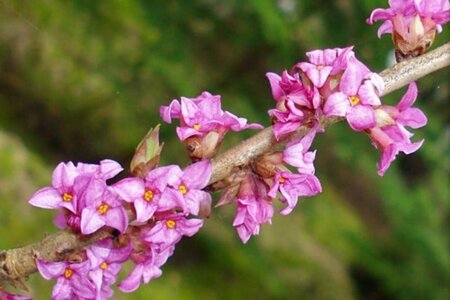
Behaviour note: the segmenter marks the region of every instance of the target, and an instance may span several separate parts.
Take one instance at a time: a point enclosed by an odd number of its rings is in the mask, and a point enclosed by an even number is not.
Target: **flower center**
[[[197,130],[197,131],[201,129],[201,125],[197,123],[193,125],[193,129]]]
[[[172,229],[175,227],[176,223],[174,220],[167,220],[166,223],[167,228]]]
[[[106,213],[109,209],[109,205],[104,203],[102,204],[99,206],[98,205],[97,211],[102,215],[106,214]]]
[[[68,279],[72,276],[73,272],[73,270],[69,268],[66,268],[64,272],[64,276],[67,280]]]
[[[185,195],[187,192],[188,191],[186,186],[183,184],[181,184],[178,189],[179,189],[182,194]]]
[[[154,196],[154,195],[153,191],[149,189],[150,190],[146,190],[143,197],[145,201],[149,202],[152,201],[152,200]]]
[[[64,193],[62,196],[63,203],[64,202],[71,202],[73,198],[73,195],[70,193]]]
[[[106,270],[108,268],[108,264],[106,262],[102,262],[102,265],[101,263],[100,267],[102,270]]]
[[[360,103],[360,98],[357,96],[350,96],[349,99],[351,105],[354,106]]]
[[[320,64],[318,66],[317,64],[317,68],[316,66],[317,70],[321,71],[319,70],[322,70],[324,67],[324,65]]]
[[[278,180],[280,184],[281,183],[283,183],[287,180],[285,178],[281,176]]]

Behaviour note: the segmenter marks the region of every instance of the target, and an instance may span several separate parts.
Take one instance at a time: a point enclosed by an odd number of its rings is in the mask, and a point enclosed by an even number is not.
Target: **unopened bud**
[[[396,50],[395,53],[397,62],[400,62],[406,59],[419,56],[426,52],[435,40],[436,32],[436,23],[430,18],[426,18],[422,19],[419,15],[415,15],[408,26],[406,27],[402,16],[397,16],[393,18],[394,30],[392,35]]]
[[[221,139],[221,134],[215,131],[212,131],[203,136],[193,136],[188,138],[183,142],[185,146],[189,156],[193,162],[198,160],[211,158],[216,155],[220,147],[223,136]]]
[[[282,152],[278,151],[279,152],[269,152],[264,154],[260,156],[253,162],[251,166],[253,171],[257,174],[263,178],[270,178],[274,177],[278,170],[278,166],[283,164],[283,156]]]
[[[146,135],[137,147],[134,155],[132,159],[130,164],[130,168],[131,174],[137,177],[144,178],[148,172],[154,169],[158,165],[161,151],[164,144],[159,145],[159,129],[160,125],[158,125],[154,128],[150,129]]]

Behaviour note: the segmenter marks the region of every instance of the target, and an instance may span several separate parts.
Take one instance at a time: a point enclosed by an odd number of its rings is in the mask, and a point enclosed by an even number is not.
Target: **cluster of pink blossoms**
[[[280,210],[280,214],[285,215],[290,214],[297,204],[300,197],[317,195],[323,190],[318,179],[314,174],[315,170],[313,163],[315,156],[315,151],[308,151],[318,128],[316,125],[305,137],[290,142],[284,151],[275,151],[264,154],[255,161],[251,169],[238,181],[227,189],[217,205],[233,203],[237,204],[237,211],[233,223],[243,243],[247,242],[251,236],[259,234],[261,224],[270,223],[274,213],[274,200],[278,199],[283,206]],[[286,165],[294,167],[296,172],[291,171]]]
[[[194,163],[183,170],[175,165],[156,167],[161,149],[157,140],[157,130],[148,133],[149,144],[141,143],[131,164],[134,177],[128,177],[112,184],[107,183],[123,170],[119,163],[104,159],[100,164],[60,163],[53,172],[52,185],[36,192],[29,201],[31,205],[47,209],[57,209],[58,213],[54,222],[60,229],[68,229],[84,237],[105,229],[110,236],[82,250],[66,253],[66,249],[54,249],[64,260],[57,262],[47,262],[41,259],[39,253],[35,253],[38,270],[45,279],[57,281],[52,293],[52,299],[107,299],[113,295],[112,285],[116,283],[119,272],[126,261],[132,261],[135,267],[117,286],[121,291],[130,292],[162,274],[161,268],[173,253],[176,245],[183,236],[194,236],[203,225],[203,218],[209,216],[211,207],[211,195],[204,191],[212,174],[210,158],[216,154],[227,132],[264,128],[258,124],[247,124],[247,120],[222,110],[219,96],[204,92],[196,98],[182,98],[160,108],[161,117],[169,124],[174,119],[181,120],[176,132]],[[380,99],[383,89],[383,79],[357,59],[351,47],[311,51],[307,53],[308,61],[295,64],[292,69],[281,74],[267,73],[276,107],[270,111],[275,139],[280,140],[305,125],[311,129],[305,136],[293,139],[281,150],[273,150],[258,157],[218,185],[225,190],[216,206],[231,204],[236,205],[236,214],[233,223],[241,240],[245,243],[254,235],[259,234],[261,224],[270,223],[275,212],[274,203],[277,199],[281,204],[280,215],[291,214],[301,197],[317,195],[323,189],[315,174],[314,160],[317,151],[309,151],[316,134],[324,131],[322,125],[329,118],[344,118],[354,131],[367,133],[375,147],[381,150],[381,158],[377,165],[379,175],[383,175],[399,152],[409,154],[421,147],[423,141],[411,142],[412,134],[404,127],[419,128],[428,123],[425,116],[418,108],[411,108],[417,97],[417,85],[411,82],[407,91],[396,106],[383,105]],[[442,30],[441,26],[450,20],[450,6],[448,0],[389,0],[391,8],[374,10],[367,22],[384,20],[377,34],[392,33],[399,59],[420,55],[430,46],[436,33]],[[12,295],[0,288],[0,299],[29,300],[27,296]]]
[[[378,37],[384,34],[391,33],[396,49],[397,60],[399,61],[405,58],[414,57],[422,54],[431,46],[435,38],[436,33],[442,32],[442,25],[450,21],[450,2],[447,0],[389,0],[390,7],[386,9],[377,8],[373,11],[367,21],[370,25],[377,21],[384,21],[378,30]]]
[[[118,286],[120,290],[127,292],[135,291],[142,282],[146,283],[162,274],[161,267],[173,253],[175,246],[183,236],[191,236],[197,233],[204,223],[200,217],[208,216],[211,204],[211,195],[201,190],[207,185],[211,175],[211,164],[209,160],[202,160],[182,170],[176,165],[165,166],[153,169],[143,178],[132,177],[123,179],[111,185],[106,182],[122,170],[119,164],[110,160],[103,160],[99,165],[62,163],[57,166],[53,173],[52,187],[47,187],[37,191],[29,201],[32,205],[43,208],[60,210],[54,222],[61,228],[69,227],[73,231],[88,235],[106,227],[111,231],[113,237],[104,239],[81,251],[70,254],[64,262],[47,262],[40,259],[37,253],[37,266],[39,271],[46,280],[56,279],[57,282],[53,289],[52,299],[108,299],[113,293],[111,286],[116,282],[117,276],[124,262],[131,260],[135,265],[132,271]],[[64,249],[55,249],[59,253],[64,254]],[[129,222],[129,215],[133,217],[133,221]]]
[[[276,104],[276,108],[269,111],[274,123],[273,129],[275,137],[279,139],[285,135],[295,131],[302,125],[321,123],[330,117],[343,117],[354,131],[367,133],[371,139],[374,146],[382,151],[381,159],[377,166],[379,176],[383,175],[399,152],[409,154],[417,150],[423,142],[411,142],[412,134],[406,130],[405,126],[416,128],[424,126],[427,122],[425,115],[418,108],[411,108],[417,96],[417,88],[415,83],[411,83],[407,92],[396,106],[383,105],[380,99],[384,86],[382,78],[368,69],[364,64],[357,59],[351,48],[318,50],[307,53],[308,62],[300,62],[295,65],[290,72],[284,71],[281,76],[274,73],[267,74]]]
[[[314,173],[313,161],[316,153],[308,151],[318,126],[305,137],[291,143],[287,148],[285,152],[279,151],[269,153],[257,159],[253,168],[247,168],[238,176],[232,175],[231,185],[227,188],[217,206],[233,203],[237,208],[236,214],[233,224],[242,240],[245,244],[252,235],[257,235],[260,229],[260,225],[264,223],[270,223],[274,213],[273,200],[278,198],[284,206],[279,213],[286,215],[290,213],[295,206],[300,196],[313,196],[321,191],[321,185]],[[186,140],[193,135],[198,136],[202,139],[202,145],[214,153],[218,150],[221,142],[215,143],[216,139],[212,142],[208,137],[211,133],[220,135],[219,141],[223,140],[223,136],[228,130],[238,131],[249,128],[254,129],[263,128],[257,124],[247,125],[246,119],[237,117],[221,110],[220,97],[204,91],[199,97],[192,99],[181,97],[181,103],[175,100],[168,106],[162,106],[160,112],[163,119],[169,123],[175,118],[181,119],[177,132],[180,140]],[[294,173],[285,166],[286,162],[296,168],[299,173]],[[262,171],[261,168],[271,168],[271,172]],[[205,151],[201,152],[208,157]]]
[[[213,95],[205,91],[195,98],[191,98],[181,97],[180,101],[176,100],[172,101],[169,106],[161,106],[160,111],[161,118],[167,123],[171,123],[173,119],[180,119],[180,125],[176,129],[179,139],[185,143],[189,156],[194,160],[204,158],[211,158],[216,154],[223,140],[226,133],[230,130],[236,132],[246,129],[262,129],[262,126],[254,123],[248,125],[246,119],[238,117],[227,111],[223,111],[221,107],[221,97],[218,95]]]

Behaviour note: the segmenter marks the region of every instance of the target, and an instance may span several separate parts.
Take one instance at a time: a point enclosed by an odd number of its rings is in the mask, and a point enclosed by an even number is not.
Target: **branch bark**
[[[108,228],[88,236],[81,236],[66,230],[48,236],[36,243],[18,248],[0,251],[0,286],[3,281],[7,280],[13,283],[19,283],[21,278],[25,278],[29,275],[37,271],[35,259],[39,258],[48,261],[56,261],[64,259],[64,253],[69,253],[80,249],[93,243],[98,240],[112,236]],[[283,144],[295,137],[304,136],[310,129],[303,125],[299,130],[289,137],[277,142],[272,133],[272,127],[267,128],[213,159],[213,172],[210,183],[214,183],[227,177],[234,168],[247,165],[254,158],[272,149],[275,145]],[[405,86],[409,83],[440,69],[450,66],[450,41],[444,45],[419,57],[404,61],[385,70],[380,73],[385,85],[384,95]],[[324,126],[328,126],[340,120],[338,118],[328,120]]]

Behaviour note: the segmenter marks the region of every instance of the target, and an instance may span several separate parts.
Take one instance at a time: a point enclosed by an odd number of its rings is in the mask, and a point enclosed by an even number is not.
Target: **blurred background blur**
[[[137,144],[149,128],[160,122],[158,107],[180,96],[195,97],[205,90],[222,95],[224,109],[265,125],[269,123],[266,111],[274,104],[265,75],[266,71],[280,72],[305,58],[305,51],[354,45],[357,56],[376,72],[388,67],[392,54],[390,37],[376,38],[377,26],[367,26],[365,20],[375,7],[387,7],[387,1],[363,0],[298,0],[226,0],[166,1],[151,0],[70,1],[44,0],[40,1],[0,0],[0,250],[31,243],[56,230],[52,223],[54,213],[29,207],[27,201],[34,191],[50,183],[52,170],[59,161],[96,162],[105,158],[115,159],[127,166]],[[232,227],[233,207],[217,208],[197,237],[182,240],[174,255],[163,268],[163,276],[131,294],[116,293],[116,299],[447,299],[449,277],[448,203],[449,145],[448,108],[450,72],[448,68],[419,80],[420,95],[417,104],[429,118],[428,126],[416,131],[415,140],[426,138],[425,144],[419,152],[407,157],[400,155],[383,178],[377,177],[375,164],[380,156],[366,136],[352,132],[345,124],[334,125],[317,138],[312,148],[317,148],[317,174],[323,185],[323,193],[317,197],[303,199],[292,214],[286,217],[275,216],[273,224],[263,226],[259,235],[243,246]],[[162,125],[161,138],[166,144],[161,163],[187,163],[175,134],[175,125]],[[35,299],[49,299],[52,284],[35,275],[28,281]],[[229,134],[224,147],[230,147],[253,133],[245,132],[238,135]],[[438,35],[434,48],[449,40],[449,28],[443,28],[445,33]],[[395,104],[405,90],[384,97],[386,103]]]

